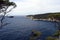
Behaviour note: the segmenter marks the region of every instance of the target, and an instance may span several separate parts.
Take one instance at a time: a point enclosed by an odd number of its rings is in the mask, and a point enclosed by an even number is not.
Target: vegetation
[[[60,12],[55,12],[57,13],[47,13],[43,14],[31,15],[26,16],[29,17],[33,17],[33,19],[46,19],[50,18],[53,19],[60,20]]]
[[[56,34],[53,34],[53,35],[46,38],[46,40],[60,40],[59,37],[60,34],[60,30],[59,30],[54,33]]]
[[[52,34],[54,35],[52,36],[59,37],[60,33],[60,30],[59,30],[54,33],[56,34]]]
[[[13,2],[8,1],[10,0],[0,0],[0,21],[1,21],[0,25],[2,28],[3,22],[3,21],[5,18],[6,14],[10,12],[12,9],[16,7],[16,4]],[[13,6],[10,10],[7,9],[10,7]],[[8,10],[8,11],[7,12],[7,10]]]
[[[45,40],[57,40],[57,38],[51,37],[50,36]]]
[[[42,33],[40,31],[32,30],[32,32],[29,40],[38,40],[39,39],[40,40],[40,37]],[[53,34],[51,35],[53,36],[49,36],[45,39],[48,40],[59,40],[60,30],[58,30]]]
[[[39,31],[32,30],[32,31],[31,35],[30,40],[36,40],[41,36],[41,32]]]

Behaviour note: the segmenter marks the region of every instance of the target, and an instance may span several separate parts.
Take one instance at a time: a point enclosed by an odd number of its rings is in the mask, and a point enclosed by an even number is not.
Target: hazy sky
[[[9,13],[13,13],[11,14],[9,15],[27,15],[31,14],[29,15],[34,14],[39,14],[49,12],[60,12],[60,0],[9,0],[15,2],[17,5],[18,6]]]

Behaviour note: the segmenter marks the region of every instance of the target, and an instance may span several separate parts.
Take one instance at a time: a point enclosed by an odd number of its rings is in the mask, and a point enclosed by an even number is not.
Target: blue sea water
[[[0,29],[0,40],[29,40],[29,38],[31,34],[32,30],[40,31],[42,34],[40,38],[41,40],[45,40],[46,37],[50,36],[55,33],[55,32],[57,29],[57,28],[54,22],[40,21],[35,21],[30,19],[26,17],[18,16],[17,16],[13,18],[7,18],[6,17],[5,22],[10,23],[8,25],[4,26],[1,28]],[[38,40],[38,39],[37,38],[37,40]]]

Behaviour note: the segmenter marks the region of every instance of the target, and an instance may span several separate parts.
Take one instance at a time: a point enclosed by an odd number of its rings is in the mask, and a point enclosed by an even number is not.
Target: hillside
[[[34,21],[34,19],[37,20],[47,20],[54,21],[52,20],[57,21],[55,20],[60,21],[60,12],[55,12],[57,13],[47,13],[34,15],[29,15],[26,17],[32,18]]]

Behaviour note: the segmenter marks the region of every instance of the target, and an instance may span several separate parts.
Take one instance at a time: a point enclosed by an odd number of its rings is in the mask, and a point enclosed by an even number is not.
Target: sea
[[[0,28],[0,40],[30,40],[31,34],[32,34],[32,30],[38,31],[42,33],[41,34],[40,39],[35,39],[38,40],[44,40],[48,37],[54,34],[58,29],[56,26],[56,22],[42,21],[36,21],[38,20],[34,21],[36,20],[30,20],[32,19],[25,17],[27,16],[14,16],[14,18],[8,18],[4,19],[4,23],[8,23],[8,24],[1,27]]]

